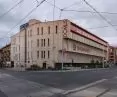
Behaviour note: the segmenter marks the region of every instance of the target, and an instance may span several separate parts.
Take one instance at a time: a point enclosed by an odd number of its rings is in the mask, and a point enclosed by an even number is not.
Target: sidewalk
[[[101,70],[110,69],[108,68],[97,68],[93,69],[80,69],[66,70],[40,70],[34,71],[36,70],[32,71],[34,70],[30,70],[27,72],[70,72],[83,71],[92,71]],[[26,68],[4,68],[7,70],[16,71],[21,72],[23,72],[28,71],[24,69]]]

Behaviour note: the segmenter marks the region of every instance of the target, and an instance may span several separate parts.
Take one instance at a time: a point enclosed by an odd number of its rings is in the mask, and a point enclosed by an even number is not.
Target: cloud
[[[117,48],[117,37],[103,37],[106,41],[110,41],[110,43],[109,44],[113,46],[116,46]]]
[[[71,20],[76,22],[79,25],[87,29],[92,33],[97,35],[106,40],[111,44],[116,44],[117,34],[117,30],[116,32],[117,27],[112,28],[112,27],[97,14],[93,13],[87,13],[69,12],[67,11],[62,13],[62,19],[67,18]],[[37,4],[36,0],[29,0],[27,3],[27,0],[24,0],[24,2],[18,6],[2,18],[0,18],[0,27],[1,25],[0,32],[0,37],[2,37],[4,35],[18,22],[33,8],[37,5]],[[42,21],[47,20],[53,20],[53,6],[52,6],[45,2],[34,12],[24,20],[21,24],[25,23],[26,22],[30,19],[34,18],[38,19]],[[67,7],[67,9],[72,10],[86,10],[93,11],[92,9],[83,2],[83,0],[56,0],[56,5],[61,8]],[[116,12],[116,10],[117,0],[112,0],[114,1],[108,0],[86,0],[92,5],[99,11],[101,12],[105,11],[106,12]],[[0,0],[0,15],[7,11],[10,8],[18,2],[21,0]],[[105,18],[113,24],[116,25],[117,23],[117,19],[116,17],[117,15],[114,15],[102,14]],[[55,19],[59,19],[60,11],[59,9],[55,8]],[[20,24],[11,32],[14,33],[18,32]],[[94,28],[100,26],[110,26],[108,27],[97,29],[88,29],[89,28]],[[0,43],[1,44],[5,43],[9,39],[3,39]],[[53,0],[47,0],[52,3],[53,3]],[[40,1],[42,0],[37,0]]]

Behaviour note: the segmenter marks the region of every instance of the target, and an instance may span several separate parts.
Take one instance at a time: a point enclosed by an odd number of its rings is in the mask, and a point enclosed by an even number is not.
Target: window
[[[48,58],[50,58],[50,51],[48,51]]]
[[[33,40],[31,40],[31,49],[33,45]]]
[[[39,26],[37,29],[37,35],[39,35]]]
[[[45,51],[43,51],[43,57],[45,60]]]
[[[19,61],[20,59],[20,52],[19,54]],[[9,61],[10,61],[10,60],[9,59]]]
[[[50,25],[48,28],[48,34],[50,34]]]
[[[39,51],[37,51],[37,58],[39,58]]]
[[[15,52],[15,47],[13,47],[13,52]]]
[[[43,47],[43,39],[41,39],[41,47]]]
[[[33,58],[33,54],[31,50],[31,58]]]
[[[41,29],[41,33],[43,36],[43,26]]]
[[[56,35],[58,32],[58,26],[56,26]]]
[[[43,44],[45,48],[45,39],[43,39],[43,43],[44,42]]]
[[[39,39],[37,39],[37,47],[39,47]]]
[[[48,46],[50,46],[50,41],[48,37]]]
[[[41,51],[41,58],[43,58],[43,51]]]
[[[20,51],[20,44],[19,46],[19,53]]]

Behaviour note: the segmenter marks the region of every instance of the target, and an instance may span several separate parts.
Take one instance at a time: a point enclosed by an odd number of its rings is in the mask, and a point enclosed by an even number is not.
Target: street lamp
[[[104,67],[104,55],[105,57],[104,50],[104,45],[103,48],[103,69]]]

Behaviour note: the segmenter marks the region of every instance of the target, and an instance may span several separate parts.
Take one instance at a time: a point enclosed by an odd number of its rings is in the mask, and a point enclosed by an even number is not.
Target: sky
[[[117,25],[117,14],[111,14],[101,13],[101,14],[105,19],[106,17],[106,21],[96,13],[90,13],[95,11],[87,5],[83,0],[55,0],[55,5],[60,8],[65,10],[61,12],[60,9],[59,9],[55,7],[54,12],[55,12],[54,16],[54,20],[63,19],[68,19],[72,21],[91,32],[92,33],[102,38],[108,42],[109,42],[110,45],[117,46],[117,26],[111,26],[113,25]],[[14,8],[9,12],[3,16],[2,15],[19,2],[22,0],[1,0],[0,1],[0,47],[1,47],[9,43],[10,41],[10,37],[16,33],[18,33],[20,25],[25,23],[26,22],[31,19],[37,19],[41,21],[48,21],[53,20],[53,10],[54,6],[51,5],[54,3],[54,0],[46,0],[50,3],[45,2],[42,4],[31,14],[24,20],[15,27],[16,24],[28,14],[31,10],[37,6],[37,0],[23,0],[22,1],[19,5]],[[91,5],[99,12],[117,13],[117,0],[85,0]],[[89,12],[77,12],[79,11],[91,11]],[[76,10],[74,11],[69,11],[71,10]],[[60,18],[60,13],[61,13],[61,17]],[[39,2],[42,0],[38,0]],[[109,24],[110,22],[111,24],[111,25]],[[107,27],[104,27],[105,26]]]

